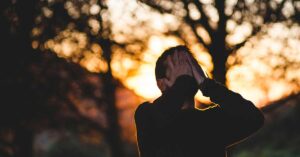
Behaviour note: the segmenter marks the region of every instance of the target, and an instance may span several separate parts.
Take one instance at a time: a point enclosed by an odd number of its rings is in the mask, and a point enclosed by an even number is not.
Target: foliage
[[[182,23],[181,27],[179,27],[177,35],[181,37],[189,44],[200,43],[211,55],[213,60],[214,66],[213,74],[215,79],[225,84],[225,77],[228,66],[226,67],[227,58],[246,43],[252,37],[258,34],[266,24],[277,22],[287,22],[288,24],[299,23],[299,13],[300,9],[299,1],[295,0],[268,1],[262,0],[253,1],[245,0],[229,0],[225,1],[211,0],[185,0],[181,1],[177,0],[142,0],[145,4],[162,13],[167,14],[171,14],[181,19]],[[190,36],[194,36],[195,40]]]

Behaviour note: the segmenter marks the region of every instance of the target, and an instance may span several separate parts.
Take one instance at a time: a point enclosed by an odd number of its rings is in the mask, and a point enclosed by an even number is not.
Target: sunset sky
[[[294,83],[299,81],[300,75],[299,65],[300,63],[300,42],[299,38],[300,30],[299,26],[295,25],[288,27],[283,23],[267,24],[258,35],[249,39],[245,46],[239,49],[235,54],[230,56],[228,60],[227,86],[231,89],[242,94],[246,98],[252,100],[257,106],[261,106],[299,90],[299,86]],[[179,23],[181,19],[170,14],[161,14],[152,10],[147,6],[139,2],[130,0],[107,0],[108,8],[107,19],[111,22],[114,39],[121,42],[129,40],[129,36],[134,36],[147,39],[144,44],[146,48],[141,52],[140,61],[136,60],[130,56],[125,54],[120,50],[114,49],[112,64],[113,71],[113,75],[120,80],[127,87],[146,100],[153,100],[161,94],[156,85],[154,70],[156,59],[161,55],[163,51],[170,47],[183,44],[183,41],[179,38],[171,35],[167,36],[163,33],[168,29],[188,29]],[[107,70],[107,64],[101,58],[101,48],[97,43],[92,43],[89,50],[85,49],[88,44],[88,40],[84,33],[65,30],[59,34],[54,39],[50,39],[45,43],[45,47],[52,50],[62,57],[71,58],[77,54],[84,52],[84,58],[79,63],[88,70],[92,72],[99,72]],[[234,44],[239,42],[247,36],[252,29],[250,23],[245,23],[238,25],[233,21],[229,20],[227,24],[227,29],[230,33],[226,39],[229,44]],[[205,71],[210,75],[213,69],[213,65],[210,56],[204,48],[198,43],[193,41],[193,37],[191,35],[191,42],[189,47]],[[91,19],[88,24],[96,31],[99,29],[99,23],[95,20]],[[99,9],[97,5],[91,5],[89,12],[92,14],[99,14]],[[208,9],[209,13],[213,20],[218,20],[218,16],[216,16],[213,9]],[[202,97],[200,91],[197,95],[197,99],[206,103],[209,99]],[[192,17],[197,18],[198,14],[192,12]],[[199,29],[199,33],[205,34],[205,31]],[[77,40],[79,44],[75,43],[73,39]],[[205,40],[210,41],[209,36]],[[192,5],[190,9],[194,9]]]
[[[165,50],[178,45],[185,45],[190,50],[196,61],[209,77],[225,85],[229,89],[240,94],[260,109],[260,113],[252,106],[247,115],[252,113],[253,129],[250,125],[250,121],[240,122],[240,114],[222,115],[224,107],[221,101],[215,104],[199,90],[195,97],[195,116],[185,118],[183,114],[183,120],[201,121],[194,126],[207,132],[211,126],[218,128],[223,126],[206,118],[215,106],[220,107],[220,116],[228,119],[232,128],[243,128],[249,131],[260,130],[238,147],[228,149],[230,156],[237,157],[262,156],[266,157],[283,156],[300,156],[299,146],[300,96],[300,1],[294,0],[138,0],[5,0],[0,2],[0,9],[2,52],[1,70],[3,75],[0,80],[2,95],[0,126],[0,156],[30,157],[35,156],[74,156],[137,157],[141,155],[138,143],[140,127],[147,132],[147,127],[159,134],[171,132],[178,127],[172,120],[178,120],[182,115],[174,117],[178,112],[170,108],[171,119],[165,124],[155,124],[159,121],[164,121],[165,117],[157,116],[148,104],[152,102],[162,94],[157,86],[155,75],[155,63]],[[185,138],[177,132],[167,139]],[[227,138],[228,134],[221,129],[221,140]],[[205,138],[206,142],[215,143],[216,139]],[[185,140],[178,143],[176,147],[190,141]],[[192,141],[191,146],[195,149],[197,144]],[[152,125],[147,125],[149,119]],[[192,129],[192,124],[186,129]],[[227,150],[224,146],[223,154]],[[184,91],[175,91],[179,94]],[[145,119],[147,124],[143,125]]]

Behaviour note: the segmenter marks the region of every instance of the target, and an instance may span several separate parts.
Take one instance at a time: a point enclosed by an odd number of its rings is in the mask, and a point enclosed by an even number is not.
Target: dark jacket
[[[185,76],[181,76],[176,81],[172,87],[164,93],[152,103],[146,102],[140,105],[135,112],[135,119],[137,131],[137,136],[139,151],[141,157],[226,157],[226,147],[230,146],[244,139],[259,129],[263,125],[264,119],[263,114],[249,101],[243,98],[241,95],[227,89],[227,88],[211,79],[206,79],[199,89],[201,90],[204,95],[210,97],[211,101],[220,106],[203,111],[195,109],[187,109],[181,110],[180,108],[183,103],[187,93],[189,93],[193,85],[191,77]]]

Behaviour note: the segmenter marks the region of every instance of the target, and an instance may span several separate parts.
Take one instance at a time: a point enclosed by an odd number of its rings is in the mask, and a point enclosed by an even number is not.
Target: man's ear
[[[163,79],[157,79],[157,82],[156,80],[158,88],[162,91],[162,92],[166,90],[167,86],[165,82],[165,79],[161,78]]]

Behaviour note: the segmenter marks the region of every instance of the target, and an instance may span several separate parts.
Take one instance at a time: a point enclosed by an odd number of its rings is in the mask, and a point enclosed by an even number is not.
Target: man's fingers
[[[169,88],[172,84],[172,82],[166,78],[164,81],[164,83],[167,85],[165,86],[169,86]]]
[[[175,65],[179,65],[181,61],[180,60],[180,56],[179,58],[180,53],[181,52],[177,51],[173,53],[175,54],[172,55],[173,60]]]
[[[198,63],[196,59],[190,54],[186,54],[188,61],[191,66],[192,73],[196,80],[199,84],[207,77],[205,74],[205,73],[202,68]]]
[[[187,61],[186,52],[178,52],[178,57],[180,60],[181,65],[182,64],[186,64],[188,60]]]
[[[167,60],[167,63],[170,68],[173,69],[175,66],[171,56],[168,56],[166,60]]]
[[[184,58],[186,63],[192,68],[193,66],[192,67],[193,63],[191,59],[192,56],[190,54],[186,53],[185,53],[183,54],[182,54]]]

